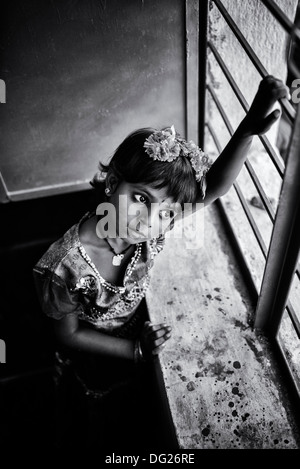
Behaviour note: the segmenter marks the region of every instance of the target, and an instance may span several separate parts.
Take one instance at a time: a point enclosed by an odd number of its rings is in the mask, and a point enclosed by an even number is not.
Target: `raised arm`
[[[268,131],[278,118],[280,114],[279,109],[270,112],[278,99],[289,98],[289,89],[282,81],[271,76],[267,76],[261,81],[257,92],[247,114],[240,124],[230,140],[222,152],[213,164],[208,172],[206,177],[207,183],[207,188],[204,205],[209,205],[228,191],[237,177],[247,157],[254,135],[261,135]],[[202,199],[199,194],[198,202],[203,203]]]

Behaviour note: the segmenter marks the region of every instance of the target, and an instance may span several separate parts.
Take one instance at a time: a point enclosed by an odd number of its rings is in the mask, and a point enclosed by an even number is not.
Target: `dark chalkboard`
[[[6,103],[0,105],[0,119],[1,131],[0,148],[2,177],[10,194],[18,191],[38,194],[40,188],[65,187],[90,180],[96,170],[99,160],[106,161],[123,138],[134,129],[145,126],[159,127],[174,124],[179,131],[184,133],[185,112],[185,67],[184,0],[75,0],[62,2],[57,0],[17,1],[8,3],[5,13],[5,27],[0,41],[3,53],[0,74],[6,85]]]

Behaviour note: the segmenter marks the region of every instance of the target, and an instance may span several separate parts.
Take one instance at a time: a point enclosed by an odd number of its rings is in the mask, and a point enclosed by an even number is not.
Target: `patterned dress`
[[[34,281],[41,308],[46,315],[54,319],[58,320],[71,313],[78,315],[78,319],[83,322],[86,327],[90,327],[106,334],[133,339],[138,336],[145,320],[144,311],[138,307],[145,295],[149,282],[149,271],[153,265],[154,259],[163,247],[164,241],[163,237],[137,244],[133,255],[126,269],[122,286],[117,286],[105,281],[86,252],[79,238],[79,225],[95,213],[88,212],[78,223],[74,225],[58,240],[52,244],[33,269]],[[56,356],[56,364],[59,376],[63,373],[63,369],[71,366],[87,393],[97,392],[101,395],[119,383],[127,380],[125,370],[123,375],[118,370],[119,376],[111,372],[111,366],[107,366],[110,360],[99,357],[94,357],[90,354],[74,352],[58,349]]]

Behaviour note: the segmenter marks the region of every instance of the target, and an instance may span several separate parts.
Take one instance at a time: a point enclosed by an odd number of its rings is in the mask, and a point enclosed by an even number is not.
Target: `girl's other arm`
[[[282,81],[271,76],[267,76],[262,80],[249,110],[247,114],[222,152],[213,164],[208,172],[206,177],[207,183],[207,188],[204,205],[208,205],[226,193],[230,188],[237,177],[247,157],[254,135],[261,135],[268,131],[278,118],[280,114],[280,110],[276,110],[269,113],[278,99],[289,98],[289,89]],[[203,199],[198,201],[203,203]]]
[[[90,353],[98,355],[107,356],[132,360],[134,356],[135,341],[127,339],[114,337],[89,328],[84,328],[80,323],[76,314],[70,314],[59,320],[55,320],[54,330],[57,341],[63,346],[77,351]],[[148,322],[146,322],[142,331],[140,339],[144,356],[147,360],[156,355],[163,349],[165,343],[170,337],[171,328],[164,324],[158,324],[154,325]]]
[[[133,359],[134,351],[134,342],[126,339],[113,337],[102,333],[92,329],[82,327],[79,323],[78,318],[76,314],[69,314],[62,319],[54,321],[54,330],[55,336],[59,344],[73,350],[114,357],[116,357],[127,359]]]

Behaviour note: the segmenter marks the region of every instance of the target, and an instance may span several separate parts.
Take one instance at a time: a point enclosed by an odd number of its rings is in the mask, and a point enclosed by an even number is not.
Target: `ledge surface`
[[[299,432],[295,423],[283,380],[266,339],[252,329],[253,306],[225,233],[219,219],[217,208],[213,205],[203,211],[203,238],[198,247],[192,242],[192,225],[184,227],[184,239],[167,239],[165,248],[159,255],[153,268],[150,285],[146,298],[151,322],[165,322],[172,326],[172,336],[159,358],[166,392],[179,446],[184,449],[300,449]]]

